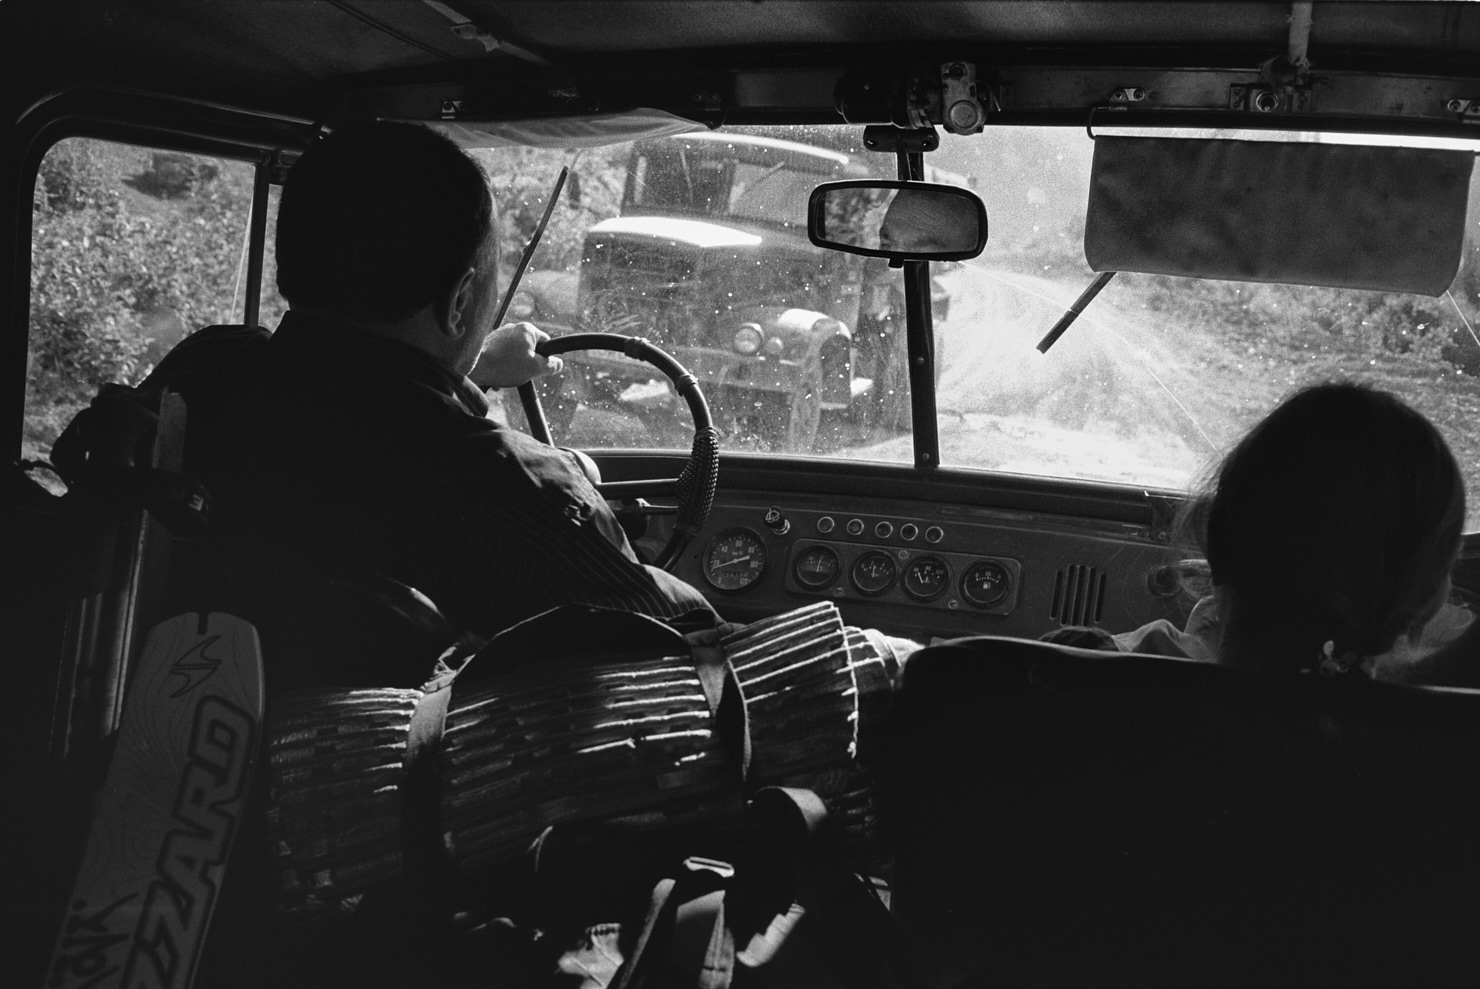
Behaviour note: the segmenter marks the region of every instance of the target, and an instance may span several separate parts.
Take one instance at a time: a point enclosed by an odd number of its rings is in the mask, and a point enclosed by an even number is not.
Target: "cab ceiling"
[[[669,109],[693,97],[680,89],[690,77],[726,72],[724,98],[743,111],[747,92],[767,93],[768,86],[746,87],[745,74],[797,71],[798,103],[829,111],[833,94],[827,80],[802,78],[813,66],[879,65],[917,55],[972,58],[981,66],[1011,65],[1055,71],[1074,65],[1250,68],[1286,50],[1290,3],[1072,2],[1065,0],[710,0],[698,3],[643,0],[254,0],[6,0],[0,4],[0,26],[28,81],[56,88],[94,81],[165,93],[184,93],[314,118],[347,96],[418,87],[507,85],[509,103],[539,104],[519,80],[536,79],[546,93],[564,77],[587,80],[639,76],[649,80],[642,92],[662,95],[663,78],[678,80]],[[1315,3],[1309,46],[1314,65],[1374,72],[1480,75],[1480,3]],[[414,115],[433,102],[398,109]]]

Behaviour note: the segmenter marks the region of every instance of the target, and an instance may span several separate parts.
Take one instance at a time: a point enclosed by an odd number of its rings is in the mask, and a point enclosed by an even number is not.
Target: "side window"
[[[245,306],[247,237],[254,169],[250,163],[72,137],[55,145],[41,163],[34,191],[30,313],[23,457],[45,458],[60,431],[104,382],[138,383],[170,348],[202,325],[242,321]],[[272,256],[268,254],[260,321],[271,327],[284,306],[276,296]]]

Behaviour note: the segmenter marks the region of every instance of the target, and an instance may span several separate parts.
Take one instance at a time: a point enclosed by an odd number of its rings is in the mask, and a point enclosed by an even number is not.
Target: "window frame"
[[[287,170],[318,130],[313,121],[155,95],[86,87],[54,94],[28,107],[14,126],[14,195],[10,200],[10,218],[0,213],[0,227],[9,219],[12,231],[9,265],[0,253],[0,303],[10,315],[9,339],[0,344],[0,361],[8,371],[0,376],[0,407],[11,409],[9,433],[10,459],[20,457],[24,437],[28,355],[30,350],[30,278],[34,241],[33,208],[36,181],[42,161],[55,145],[69,138],[85,138],[244,162],[254,167],[253,197],[248,220],[247,273],[242,314],[244,322],[255,323],[260,312],[262,275],[265,257],[267,212],[273,184],[280,185]]]

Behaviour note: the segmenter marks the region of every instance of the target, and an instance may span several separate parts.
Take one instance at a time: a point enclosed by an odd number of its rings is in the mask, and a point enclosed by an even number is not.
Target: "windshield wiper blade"
[[[1037,345],[1036,349],[1041,353],[1045,353],[1063,334],[1095,297],[1115,275],[1115,271],[1101,272],[1094,280],[1068,308],[1064,314]]]

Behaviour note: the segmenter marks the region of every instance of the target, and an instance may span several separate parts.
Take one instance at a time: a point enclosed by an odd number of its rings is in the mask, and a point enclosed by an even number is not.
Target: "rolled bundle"
[[[824,800],[844,843],[865,864],[878,865],[882,856],[874,781],[875,769],[883,751],[892,699],[892,675],[885,661],[861,631],[843,626],[835,606],[826,601],[751,624],[721,640],[746,697],[752,745],[751,781],[756,785],[792,786],[815,790]]]
[[[697,675],[685,655],[592,668],[527,668],[455,699],[447,720],[443,817],[449,849],[462,867],[471,871],[521,852],[548,825],[581,821],[656,827],[682,824],[737,810],[741,782],[724,742],[714,730],[713,719]]]
[[[291,919],[319,919],[353,908],[362,891],[401,875],[400,792],[408,727],[421,690],[380,689],[306,693],[275,699],[269,713],[268,732],[269,805],[266,812],[269,852],[275,872],[274,908]]]
[[[449,860],[470,875],[519,854],[550,825],[657,828],[724,819],[739,812],[743,791],[727,741],[721,738],[690,656],[673,654],[598,665],[557,662],[530,665],[453,687],[441,750],[440,834]],[[312,923],[352,909],[366,889],[401,876],[408,731],[422,691],[386,689],[304,693],[276,699],[269,716],[269,848],[276,874],[276,909],[289,920]],[[866,852],[877,848],[871,767],[890,697],[890,677],[883,661],[859,633],[844,629],[834,606],[821,603],[740,629],[720,641],[747,698],[752,746],[752,784],[810,787],[826,800],[849,845]]]

